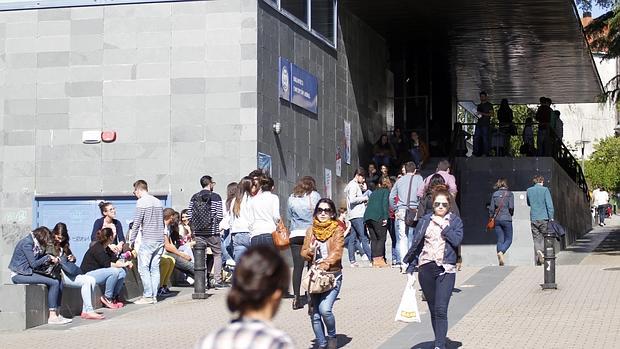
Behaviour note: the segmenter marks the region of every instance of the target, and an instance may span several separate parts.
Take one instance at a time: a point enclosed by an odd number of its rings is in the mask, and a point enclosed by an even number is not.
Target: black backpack
[[[209,228],[213,225],[214,220],[214,216],[211,207],[211,193],[209,192],[206,193],[201,192],[194,194],[191,200],[192,204],[192,213],[190,222],[190,226],[192,230],[195,234],[205,233],[209,232]]]

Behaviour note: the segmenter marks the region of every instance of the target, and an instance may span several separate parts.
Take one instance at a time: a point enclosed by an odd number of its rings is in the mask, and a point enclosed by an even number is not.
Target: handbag
[[[272,237],[275,247],[279,249],[279,250],[283,250],[287,249],[290,245],[290,233],[284,224],[282,220],[279,221],[274,232],[272,232]]]
[[[301,286],[310,294],[318,294],[326,292],[330,290],[335,287],[336,280],[334,274],[323,270],[319,268],[318,264],[314,262],[316,255],[317,247],[315,247],[314,252],[313,262],[310,268],[302,279]]]
[[[39,268],[35,269],[33,269],[33,273],[34,273],[47,277],[59,280],[61,280],[62,276],[61,271],[61,267],[60,263],[55,264],[51,263],[47,264],[46,264]]]
[[[400,303],[395,316],[395,321],[399,321],[408,323],[415,322],[421,322],[421,319],[417,303],[415,282],[411,282],[408,280],[402,295]],[[413,274],[408,277],[410,278],[414,278]]]
[[[410,180],[407,198],[407,203],[404,220],[406,226],[414,226],[418,220],[417,214],[418,210],[418,208],[411,208],[410,205],[410,201],[412,182],[414,177],[413,174]]]
[[[59,263],[60,267],[67,277],[72,278],[77,277],[75,276],[83,274],[81,269],[73,262],[70,262],[67,257],[68,256],[62,256]]]
[[[494,229],[496,224],[495,223],[495,219],[502,208],[504,203],[504,199],[506,195],[505,193],[504,195],[500,196],[500,202],[498,206],[495,211],[494,215],[488,219],[486,226],[487,231],[490,231]]]

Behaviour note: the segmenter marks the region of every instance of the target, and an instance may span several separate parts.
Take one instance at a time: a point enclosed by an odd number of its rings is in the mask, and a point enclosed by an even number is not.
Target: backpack
[[[192,214],[190,222],[190,226],[193,232],[198,234],[203,233],[207,233],[209,229],[213,224],[214,220],[214,216],[211,207],[211,192],[207,193],[197,193],[192,197],[191,202],[193,203],[192,208]]]

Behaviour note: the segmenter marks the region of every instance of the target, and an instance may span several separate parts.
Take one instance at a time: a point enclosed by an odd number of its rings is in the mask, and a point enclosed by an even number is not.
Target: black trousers
[[[302,275],[305,261],[304,260],[300,253],[302,248],[305,237],[300,236],[290,238],[290,248],[292,256],[293,264],[293,272],[292,276],[293,292],[295,296],[300,297],[300,291]]]
[[[368,228],[371,244],[372,258],[385,257],[385,247],[387,232],[387,226],[383,226],[382,222],[378,222],[373,220],[366,221]]]

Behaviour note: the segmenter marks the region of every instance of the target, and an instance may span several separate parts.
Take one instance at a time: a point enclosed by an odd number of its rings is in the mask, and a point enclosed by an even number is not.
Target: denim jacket
[[[12,257],[9,264],[9,268],[11,271],[21,275],[32,275],[34,269],[44,265],[50,261],[50,255],[46,255],[44,249],[35,255],[34,250],[35,245],[32,234],[29,234],[19,241],[15,247]]]
[[[301,197],[289,196],[287,204],[287,216],[290,223],[289,227],[291,231],[296,230],[305,230],[312,225],[313,214],[316,205],[320,199],[320,193],[314,191],[309,194],[307,194]]]
[[[445,239],[444,264],[456,264],[457,258],[457,250],[463,239],[463,224],[461,219],[457,216],[453,214],[450,214],[449,221],[449,226],[444,229],[441,233],[442,237]],[[417,269],[418,259],[424,245],[424,238],[427,229],[431,221],[432,214],[428,214],[419,220],[413,236],[413,241],[411,247],[403,259],[403,262],[408,264],[407,272],[412,273]]]

